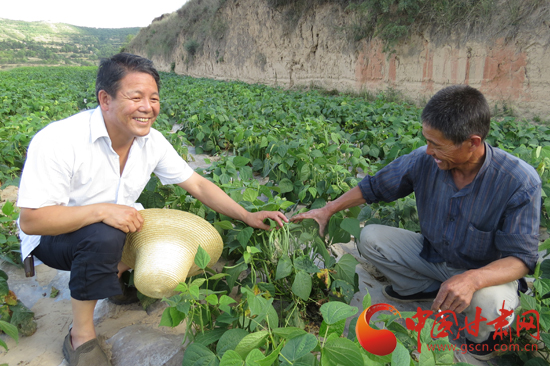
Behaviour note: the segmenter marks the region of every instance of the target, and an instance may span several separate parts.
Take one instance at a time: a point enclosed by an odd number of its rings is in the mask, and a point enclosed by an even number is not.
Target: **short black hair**
[[[115,99],[120,86],[120,80],[124,78],[129,72],[139,72],[146,73],[152,76],[156,82],[158,91],[160,92],[160,78],[158,72],[154,67],[152,61],[143,57],[128,53],[119,53],[109,58],[105,58],[100,61],[100,63],[96,79],[96,97],[99,104],[99,99],[98,95],[100,90],[104,90]]]
[[[421,118],[422,122],[435,129],[441,132],[446,139],[450,140],[456,145],[465,141],[473,135],[479,135],[484,141],[490,130],[490,119],[491,117],[490,108],[483,94],[478,90],[467,85],[453,85],[445,88],[439,91],[429,100],[422,113]]]

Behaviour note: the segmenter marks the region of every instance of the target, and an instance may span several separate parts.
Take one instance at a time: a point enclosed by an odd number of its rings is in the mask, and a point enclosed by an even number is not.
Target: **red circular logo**
[[[380,356],[384,356],[390,354],[395,350],[397,342],[395,335],[390,331],[386,329],[373,329],[369,324],[371,318],[377,311],[389,311],[396,315],[402,316],[397,309],[391,305],[387,304],[374,304],[363,311],[358,319],[356,327],[356,333],[358,341],[365,350],[373,354]]]

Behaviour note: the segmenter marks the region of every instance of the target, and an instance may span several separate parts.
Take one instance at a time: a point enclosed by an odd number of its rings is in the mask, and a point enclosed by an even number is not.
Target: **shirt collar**
[[[101,137],[105,137],[109,139],[109,137],[101,110],[99,105],[93,112],[91,116],[90,122],[91,136],[91,142],[93,143]]]
[[[136,142],[137,142],[141,149],[142,148],[143,148],[149,138],[150,134],[150,133],[145,136],[141,137],[137,137],[133,140]]]
[[[484,142],[485,148],[485,159],[481,167],[474,180],[476,179],[487,170],[491,162],[493,154],[493,148],[486,142]]]
[[[91,132],[91,140],[93,144],[98,138],[104,137],[110,140],[103,116],[100,105],[93,112],[91,118],[90,124]],[[142,149],[149,138],[150,133],[145,136],[141,137],[136,137],[134,140]]]
[[[474,186],[478,180],[483,178],[479,178],[486,172],[488,168],[491,163],[493,152],[492,147],[486,142],[484,142],[485,148],[485,154],[484,161],[481,168],[477,173],[473,181],[461,190],[456,193],[455,197],[467,195],[472,191]],[[448,175],[448,179],[452,180],[452,175],[449,170]]]

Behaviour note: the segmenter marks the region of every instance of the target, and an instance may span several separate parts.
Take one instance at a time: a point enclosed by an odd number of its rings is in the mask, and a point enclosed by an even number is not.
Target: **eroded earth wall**
[[[177,46],[169,57],[151,56],[159,70],[170,71],[173,62],[176,73],[192,76],[291,87],[301,86],[352,91],[368,90],[375,92],[391,87],[403,92],[405,96],[418,101],[426,100],[438,90],[448,85],[465,83],[480,89],[493,105],[506,105],[522,115],[538,116],[546,120],[550,111],[550,28],[546,25],[527,31],[519,31],[512,41],[498,38],[487,41],[461,39],[457,36],[447,40],[433,39],[427,34],[416,35],[386,51],[380,39],[353,41],[346,30],[354,23],[353,15],[338,5],[327,4],[313,8],[297,19],[288,9],[270,7],[264,0],[228,0],[218,12],[217,19],[224,22],[225,32],[218,37],[208,37],[194,56],[189,55],[183,45],[187,40],[184,34],[179,35]],[[134,49],[130,50],[148,57],[144,50]]]

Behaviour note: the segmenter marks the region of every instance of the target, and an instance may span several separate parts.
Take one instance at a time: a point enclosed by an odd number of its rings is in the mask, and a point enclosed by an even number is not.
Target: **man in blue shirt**
[[[311,218],[319,222],[321,234],[333,213],[365,203],[390,202],[415,192],[421,230],[420,234],[397,228],[380,225],[368,225],[362,231],[358,246],[359,252],[379,269],[392,284],[383,289],[385,297],[398,302],[433,301],[432,311],[449,310],[459,313],[464,312],[470,322],[480,315],[487,320],[480,323],[479,332],[467,332],[468,351],[475,357],[484,360],[493,357],[495,325],[487,325],[501,315],[500,309],[513,310],[519,305],[518,287],[527,273],[533,273],[537,260],[541,197],[541,181],[536,171],[525,162],[497,148],[490,146],[484,141],[490,129],[490,109],[483,95],[476,89],[463,85],[448,87],[438,92],[427,104],[422,114],[422,129],[427,145],[395,160],[373,176],[367,176],[354,188],[324,207],[295,216],[292,221]],[[513,313],[506,320],[509,327],[513,320]],[[476,307],[481,308],[481,314],[476,314]]]

